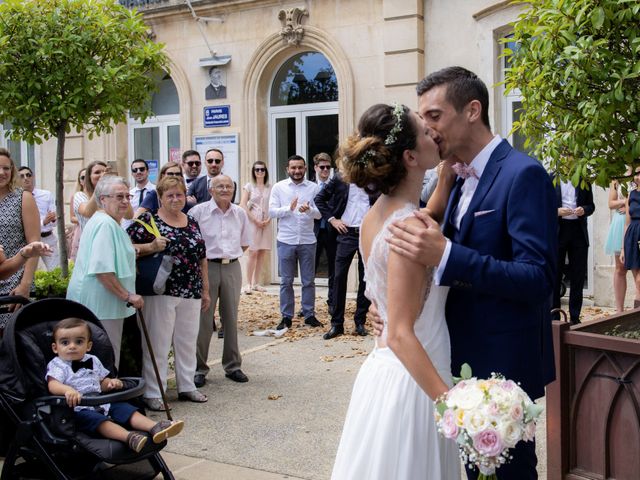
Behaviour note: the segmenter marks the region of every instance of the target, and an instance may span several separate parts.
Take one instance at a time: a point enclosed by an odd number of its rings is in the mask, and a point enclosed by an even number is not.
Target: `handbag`
[[[162,252],[157,252],[150,255],[139,257],[137,260],[136,293],[144,296],[161,295],[165,292],[167,280],[171,273],[175,260],[173,257]],[[135,221],[143,225],[146,230],[157,238],[161,236],[152,215],[150,225],[136,218]]]

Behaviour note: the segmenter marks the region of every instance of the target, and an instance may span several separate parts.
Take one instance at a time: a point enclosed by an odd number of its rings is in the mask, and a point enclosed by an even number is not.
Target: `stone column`
[[[415,86],[422,78],[424,74],[424,9],[422,0],[383,0],[384,36],[384,74],[385,102],[400,102],[415,109],[417,105]]]

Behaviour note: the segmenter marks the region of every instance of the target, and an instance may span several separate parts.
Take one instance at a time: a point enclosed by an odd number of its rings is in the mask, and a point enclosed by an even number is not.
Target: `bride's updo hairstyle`
[[[404,150],[414,149],[416,145],[416,127],[411,117],[409,108],[403,105],[396,105],[376,104],[367,109],[360,118],[356,134],[350,136],[340,147],[338,156],[341,171],[346,181],[365,189],[369,193],[379,192],[387,195],[403,180],[407,173],[402,160]]]

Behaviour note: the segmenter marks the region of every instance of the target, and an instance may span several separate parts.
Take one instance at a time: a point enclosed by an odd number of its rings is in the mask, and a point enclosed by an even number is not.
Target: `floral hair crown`
[[[395,104],[392,113],[396,122],[385,139],[384,144],[388,146],[393,144],[397,141],[396,135],[400,133],[403,127],[402,120],[402,116],[404,112],[404,108],[402,104]]]

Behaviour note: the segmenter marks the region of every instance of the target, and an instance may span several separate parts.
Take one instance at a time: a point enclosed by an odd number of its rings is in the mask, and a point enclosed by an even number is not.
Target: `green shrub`
[[[34,283],[35,297],[39,299],[43,298],[59,296],[65,296],[67,291],[68,284],[73,270],[73,262],[69,262],[69,273],[67,277],[63,277],[61,268],[57,267],[51,270],[52,271],[40,270],[36,271],[34,277]]]

